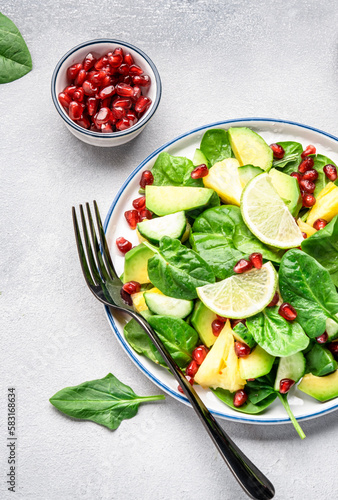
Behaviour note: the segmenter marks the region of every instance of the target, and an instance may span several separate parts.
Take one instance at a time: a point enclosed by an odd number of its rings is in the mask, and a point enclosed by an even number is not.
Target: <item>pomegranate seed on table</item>
[[[135,111],[139,113],[142,113],[147,110],[150,106],[152,102],[150,98],[146,97],[141,95],[137,100],[134,107],[135,107]]]
[[[276,291],[272,300],[267,306],[268,307],[274,307],[278,302],[280,297],[279,296],[278,292]]]
[[[79,87],[75,92],[74,90],[73,96],[73,100],[74,100],[78,102],[83,102],[84,98],[84,92],[82,87]]]
[[[141,287],[140,283],[139,283],[135,281],[130,281],[126,283],[125,283],[122,288],[124,291],[131,295],[140,291]]]
[[[132,249],[132,243],[124,238],[122,237],[120,237],[116,239],[116,244],[118,248],[121,253],[126,254],[128,251]]]
[[[83,61],[83,70],[84,68],[87,72],[88,71],[93,67],[96,62],[96,58],[94,57],[92,53],[88,53],[85,57]]]
[[[316,202],[316,200],[313,194],[306,193],[302,193],[302,202],[304,207],[309,208],[313,206]]]
[[[233,398],[233,403],[235,407],[240,407],[244,405],[248,398],[248,394],[242,389],[236,391]]]
[[[130,66],[134,64],[134,60],[132,55],[130,53],[126,53],[128,54],[125,54],[124,58],[124,62]]]
[[[189,377],[194,377],[196,374],[198,370],[199,366],[195,360],[192,360],[189,364],[186,369],[186,375],[191,376]]]
[[[303,180],[308,180],[313,181],[317,180],[318,176],[318,174],[317,170],[313,169],[309,170],[307,170],[303,175]]]
[[[338,356],[338,341],[336,341],[329,343],[327,346],[331,353],[336,357]]]
[[[67,70],[67,76],[69,80],[74,80],[77,76],[80,70],[83,69],[83,65],[80,63],[70,66]]]
[[[141,75],[136,75],[132,76],[132,80],[134,84],[135,85],[146,88],[150,86],[151,82],[151,80],[149,76],[145,74]]]
[[[308,145],[305,149],[301,154],[301,158],[303,159],[309,155],[316,154],[316,150],[315,146],[311,145]]]
[[[139,215],[140,222],[147,219],[147,220],[151,220],[152,218],[152,211],[151,213],[148,209],[144,208],[145,209],[140,210]]]
[[[84,105],[75,101],[72,101],[69,106],[69,117],[73,120],[79,120],[81,117],[84,109]]]
[[[93,83],[87,80],[85,82],[84,80],[82,87],[85,94],[92,97],[96,95],[98,91],[98,87]]]
[[[193,169],[191,173],[191,178],[196,179],[202,178],[208,175],[209,171],[208,167],[204,164],[200,164]]]
[[[292,177],[296,178],[299,184],[299,182],[300,182],[302,178],[302,174],[298,172],[293,172],[289,175]]]
[[[337,170],[336,166],[331,164],[328,164],[323,167],[323,170],[326,176],[330,181],[334,182],[337,178]]]
[[[288,303],[284,302],[280,305],[278,312],[282,317],[288,321],[292,321],[297,318],[297,313],[293,306]]]
[[[323,229],[328,223],[325,219],[317,219],[313,224],[314,229],[319,230]]]
[[[286,394],[291,388],[295,383],[295,381],[291,379],[285,378],[280,381],[279,388],[279,392],[282,394]]]
[[[133,206],[136,210],[140,210],[144,208],[146,203],[146,197],[144,196],[142,196],[138,198],[134,200],[133,200],[132,204]]]
[[[200,345],[193,350],[192,355],[193,360],[195,360],[198,365],[201,365],[209,351],[206,346],[202,345]]]
[[[326,331],[323,334],[317,337],[316,338],[317,343],[322,344],[326,343],[328,339],[328,335]]]
[[[213,335],[218,337],[220,333],[224,327],[225,324],[224,321],[217,319],[216,319],[212,321],[211,326],[213,334]]]
[[[308,236],[307,235],[305,232],[302,232],[303,239],[307,239]]]
[[[154,178],[152,172],[148,170],[145,170],[142,174],[140,182],[140,187],[144,189],[146,185],[152,185],[154,181]]]
[[[250,262],[252,263],[255,268],[260,269],[262,269],[261,268],[263,264],[263,258],[262,254],[258,252],[253,252],[249,257]]]
[[[137,224],[139,221],[139,214],[137,210],[129,210],[125,212],[124,215],[131,229],[136,229],[137,225]]]
[[[241,323],[245,325],[246,327],[246,320],[244,319],[238,319],[234,320],[231,320],[231,326],[233,330],[237,324]]]
[[[67,93],[63,92],[62,92],[58,94],[58,98],[61,105],[66,108],[68,109],[71,102],[72,102],[72,98]]]
[[[233,269],[235,273],[241,274],[250,270],[253,268],[253,264],[249,261],[245,259],[240,259],[236,264]]]
[[[285,153],[285,152],[282,146],[275,143],[274,143],[270,145],[271,150],[272,148],[274,158],[278,159],[282,159],[284,157]]]
[[[313,169],[314,165],[314,159],[311,157],[306,156],[301,162],[298,168],[298,170],[300,173],[304,173],[308,170]]]
[[[234,345],[235,352],[237,357],[245,357],[249,355],[251,351],[250,347],[246,344],[238,341],[236,341]]]
[[[300,180],[299,185],[301,190],[307,193],[308,193],[312,194],[315,190],[315,184],[313,181],[309,180],[303,178],[303,179]],[[304,175],[306,175],[305,173]]]

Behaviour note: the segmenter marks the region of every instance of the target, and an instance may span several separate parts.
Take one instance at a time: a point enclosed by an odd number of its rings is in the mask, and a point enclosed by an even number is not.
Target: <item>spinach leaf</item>
[[[191,171],[195,168],[192,161],[185,157],[173,156],[166,152],[159,153],[159,155],[152,169],[152,172],[154,179],[153,185],[158,186],[180,186],[203,187],[203,179],[191,179]]]
[[[248,400],[243,406],[239,407],[235,407],[233,403],[234,394],[229,391],[219,388],[215,389],[211,389],[212,391],[219,399],[230,407],[237,411],[249,414],[257,414],[263,411],[276,399],[277,395],[273,390],[267,391],[262,390],[257,393],[257,399],[255,403],[254,391],[249,390],[248,383],[245,390],[248,392]]]
[[[309,255],[316,259],[324,268],[328,270],[335,285],[338,286],[338,215],[337,215],[322,229],[303,241],[301,245],[302,249]]]
[[[282,146],[285,152],[285,154],[283,158],[279,160],[273,160],[273,167],[283,170],[284,173],[289,174],[297,170],[301,160],[301,153],[303,152],[303,148],[301,144],[297,142],[291,141],[287,141],[283,142],[278,142],[278,144]]]
[[[290,322],[286,320],[278,314],[278,306],[266,308],[264,311],[246,319],[247,328],[259,345],[271,355],[282,357],[289,356],[306,348],[309,343],[309,339],[300,325],[296,321]]]
[[[8,83],[20,78],[32,70],[32,62],[30,53],[24,40],[18,29],[10,19],[1,13],[0,14],[0,84]]]
[[[165,367],[167,367],[162,357],[144,330],[137,322],[135,319],[131,319],[124,327],[124,335],[127,341],[132,348],[139,354],[143,355],[155,363]]]
[[[211,166],[218,162],[228,158],[232,157],[232,151],[229,140],[227,131],[223,129],[211,129],[206,131],[202,139],[200,147],[201,150],[208,160],[210,162]]]
[[[279,271],[279,284],[281,294],[284,300],[292,304],[295,308],[297,312],[297,320],[310,338],[314,338],[320,335],[325,331],[326,325],[326,319],[330,318],[338,324],[338,318],[335,316],[338,311],[338,295],[329,273],[323,266],[312,257],[304,252],[297,249],[293,249],[286,252],[282,259]]]
[[[175,361],[181,368],[185,368],[192,359],[192,352],[199,342],[199,337],[197,332],[187,323],[183,319],[167,316],[154,315],[149,317],[148,320],[149,324],[154,328],[160,339],[168,350]]]
[[[179,240],[166,236],[161,239],[159,248],[152,246],[147,242],[143,243],[155,252],[154,256],[148,260],[148,272],[149,278],[153,285],[158,288],[165,294],[171,297],[190,300],[197,297],[196,288],[206,284],[215,282],[215,276],[209,264],[200,256],[194,251],[181,244]]]
[[[327,157],[323,155],[318,154],[316,155],[310,155],[313,157],[314,161],[314,167],[313,167],[318,173],[318,178],[315,183],[316,187],[314,192],[314,196],[317,197],[321,190],[330,182],[328,178],[326,176],[323,170],[323,167],[328,164],[332,164],[336,166],[336,165],[332,160]]]
[[[164,395],[140,397],[136,395],[132,389],[117,379],[113,374],[110,373],[102,379],[85,382],[77,386],[69,387],[61,390],[51,397],[49,401],[60,411],[72,417],[86,420],[90,420],[107,427],[112,430],[116,429],[124,419],[128,419],[134,417],[137,413],[139,405],[146,402],[165,399]]]

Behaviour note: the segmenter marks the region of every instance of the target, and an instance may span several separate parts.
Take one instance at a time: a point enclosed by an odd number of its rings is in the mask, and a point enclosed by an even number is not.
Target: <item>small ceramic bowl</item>
[[[91,145],[107,147],[118,146],[127,143],[138,135],[145,127],[156,111],[160,102],[162,86],[159,74],[155,65],[149,57],[140,49],[128,43],[112,39],[98,39],[82,43],[73,48],[64,55],[57,64],[52,76],[51,87],[52,98],[55,106],[66,126],[77,138]],[[135,63],[144,69],[145,74],[149,75],[151,79],[151,85],[148,89],[142,88],[142,94],[150,98],[153,101],[149,108],[136,124],[126,130],[110,133],[95,132],[84,128],[80,126],[74,121],[70,119],[67,112],[59,102],[58,95],[69,83],[67,79],[67,68],[76,63],[82,62],[85,56],[90,52],[95,56],[99,58],[108,52],[113,50],[118,47],[122,47],[125,52],[129,52],[133,56]]]

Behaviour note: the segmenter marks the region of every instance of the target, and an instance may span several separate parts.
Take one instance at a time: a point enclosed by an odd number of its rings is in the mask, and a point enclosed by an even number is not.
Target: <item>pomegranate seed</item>
[[[184,378],[186,378],[190,384],[191,385],[193,386],[194,384],[194,378],[188,375]],[[178,386],[178,390],[183,394],[184,394],[184,392],[181,386],[179,384]]]
[[[137,100],[134,107],[136,112],[141,113],[145,112],[150,106],[152,102],[150,98],[146,97],[141,95]]]
[[[237,324],[241,323],[245,325],[246,327],[246,320],[244,319],[238,319],[234,320],[231,320],[231,326],[233,330]]]
[[[323,344],[326,343],[328,339],[328,335],[326,331],[323,334],[317,337],[316,336],[316,340],[319,344]]]
[[[94,68],[97,70],[101,70],[101,69],[109,64],[108,58],[107,56],[103,56],[94,64]]]
[[[100,110],[103,107],[107,107],[109,108],[111,104],[111,97],[108,97],[101,100],[100,105]]]
[[[58,94],[58,98],[61,105],[66,108],[68,109],[70,104],[72,100],[72,99],[69,95],[64,92],[62,92]]]
[[[304,193],[303,195],[302,193],[302,202],[304,207],[309,208],[313,206],[316,202],[316,200],[313,194]]]
[[[252,263],[255,268],[259,269],[262,267],[263,263],[263,257],[261,253],[255,252],[256,253],[252,253],[249,257],[250,262]]]
[[[70,66],[67,70],[67,76],[70,80],[74,80],[77,76],[80,70],[83,69],[83,65],[80,63]]]
[[[139,98],[141,95],[141,89],[140,87],[135,85],[133,88],[133,93],[132,100],[136,102]]]
[[[289,321],[293,321],[297,317],[297,313],[295,309],[289,303],[283,302],[280,306],[278,312],[283,318]]]
[[[126,117],[126,109],[121,107],[112,107],[111,113],[116,120],[121,120],[121,119]]]
[[[194,377],[196,374],[198,370],[199,366],[195,360],[192,360],[189,364],[186,369],[186,375],[191,376],[189,377]]]
[[[204,177],[208,175],[209,171],[208,167],[204,164],[200,164],[193,169],[191,173],[191,178],[196,179],[198,179]]]
[[[212,331],[214,335],[214,336],[218,337],[220,333],[224,327],[224,322],[218,319],[214,319],[211,325]]]
[[[131,298],[130,294],[126,292],[123,288],[121,288],[120,293],[121,297],[125,303],[129,305],[130,306],[134,305],[133,304],[132,298]]]
[[[184,393],[184,392],[181,386],[182,385],[178,385],[177,390],[178,388],[178,391],[182,393],[183,395]]]
[[[75,92],[74,90],[73,99],[74,100],[78,102],[82,102],[84,99],[84,92],[82,87],[79,87]]]
[[[246,344],[238,341],[236,341],[234,345],[235,351],[237,357],[245,357],[249,355],[251,351],[250,347]]]
[[[308,236],[307,235],[305,232],[302,232],[303,239],[307,239]]]
[[[293,172],[289,175],[292,177],[296,178],[299,184],[299,182],[300,182],[302,178],[302,174],[301,174],[298,172]]]
[[[102,133],[112,133],[113,131],[113,129],[111,123],[107,122],[107,123],[102,124],[100,129]]]
[[[139,213],[139,217],[140,221],[146,220],[144,219],[151,220],[152,218],[152,211],[151,213],[148,209],[144,208]]]
[[[250,270],[253,268],[253,264],[249,261],[245,259],[240,259],[236,264],[233,269],[235,273],[241,274]]]
[[[323,170],[326,176],[330,181],[334,182],[337,178],[337,170],[336,166],[331,164],[328,164],[323,167]]]
[[[271,150],[272,148],[274,158],[278,159],[282,159],[284,156],[285,152],[282,146],[275,143],[274,143],[270,145]]]
[[[75,101],[72,101],[69,106],[69,117],[73,120],[79,120],[81,117],[84,109],[84,105],[79,103]]]
[[[116,129],[120,131],[126,130],[126,129],[130,128],[130,124],[128,119],[126,118],[121,118],[116,124]]]
[[[130,75],[127,75],[123,77],[122,83],[125,83],[129,85],[132,85],[132,77],[131,79]]]
[[[255,381],[255,378],[249,378],[248,377],[247,382]]]
[[[118,68],[123,62],[123,58],[122,54],[118,53],[114,53],[110,55],[109,54],[108,59],[109,65],[113,67],[114,68]]]
[[[125,54],[124,58],[124,62],[130,66],[134,64],[134,60],[132,55],[130,53],[126,53],[128,54]]]
[[[327,345],[329,346],[327,346],[331,353],[336,357],[338,356],[338,341],[334,342],[332,342]]]
[[[139,66],[135,65],[131,65],[130,68],[130,74],[134,76],[135,75],[142,75],[144,72]]]
[[[308,170],[313,169],[314,165],[314,161],[312,157],[308,157],[307,155],[301,162],[298,168],[298,171],[302,173],[304,173]]]
[[[124,291],[131,295],[140,291],[141,287],[140,283],[135,281],[130,281],[126,283],[122,287]]]
[[[99,85],[103,82],[107,75],[106,72],[101,70],[102,71],[92,72],[91,72],[87,80],[94,84],[95,85]]]
[[[248,394],[242,389],[235,392],[233,400],[233,403],[235,407],[240,407],[244,405],[248,398]]]
[[[295,383],[295,381],[291,379],[285,378],[280,381],[279,388],[279,392],[282,394],[286,394],[291,388]]]
[[[70,96],[72,99],[73,97],[74,92],[79,88],[73,85],[71,86],[67,86],[64,90],[63,92]]]
[[[129,74],[129,66],[126,64],[121,64],[118,68],[118,73],[124,76],[128,76]]]
[[[82,127],[86,129],[89,129],[91,124],[88,118],[84,116],[82,116],[78,121],[77,119],[77,124]]]
[[[146,88],[150,86],[151,82],[151,80],[149,76],[144,74],[142,75],[136,75],[132,76],[132,80],[134,84],[135,85]]]
[[[95,116],[94,118],[97,125],[101,125],[106,123],[110,121],[111,113],[110,109],[107,107],[102,107]]]
[[[129,210],[124,213],[124,215],[131,229],[136,229],[137,225],[137,224],[139,221],[139,215],[138,211],[134,210]]]
[[[273,307],[278,303],[279,299],[279,295],[277,291],[276,291],[272,300],[267,306],[268,307]]]
[[[98,101],[97,99],[93,97],[89,97],[87,100],[87,110],[89,115],[91,116],[95,115],[96,112],[98,107]]]
[[[96,95],[98,91],[98,87],[97,87],[91,82],[87,80],[85,81],[84,81],[82,86],[83,88],[84,93],[88,96],[94,96]]]
[[[138,119],[135,113],[135,112],[130,110],[129,112],[128,110],[126,117],[129,121],[130,126],[133,126],[136,122],[137,124]]]
[[[79,86],[81,86],[86,79],[87,75],[87,72],[83,69],[81,69],[77,75],[77,76],[74,81],[74,85]]]
[[[140,182],[140,187],[144,189],[146,185],[152,185],[154,181],[154,178],[152,172],[148,170],[145,170],[142,174]]]
[[[325,219],[317,219],[313,224],[314,229],[319,230],[323,229],[328,223]]]
[[[132,103],[131,99],[123,97],[119,97],[115,99],[112,105],[114,107],[120,107],[125,109],[129,109],[132,107]]]
[[[118,54],[122,55],[123,58],[124,56],[124,52],[122,48],[121,47],[117,47],[116,50],[115,48],[113,54]]]
[[[314,169],[310,169],[312,170],[307,170],[303,175],[303,180],[308,180],[313,181],[317,180],[318,176],[318,172]]]
[[[220,316],[216,314],[217,319],[222,322],[225,323],[227,320],[227,318]]]
[[[302,179],[299,183],[300,189],[305,192],[308,193],[312,194],[315,190],[315,186],[316,187],[314,182],[310,180]],[[304,175],[306,175],[305,173]]]
[[[112,85],[112,78],[108,75],[107,74],[103,80],[102,80],[101,84],[104,88],[105,87]]]
[[[132,247],[132,243],[124,238],[122,237],[120,237],[116,239],[116,244],[121,253],[126,254]]]
[[[118,83],[116,86],[116,93],[120,96],[128,97],[132,97],[133,93],[133,88],[129,85],[125,83]]]
[[[87,71],[88,71],[93,67],[96,62],[96,58],[94,57],[92,53],[88,53],[85,57],[83,63],[83,68]]]
[[[142,196],[138,198],[134,200],[133,200],[132,204],[133,206],[136,210],[140,210],[144,208],[145,208],[146,198],[145,196]]]
[[[195,360],[198,365],[201,365],[203,362],[209,351],[206,346],[202,345],[200,345],[193,350],[192,355],[193,360]]]
[[[110,97],[115,94],[115,87],[112,85],[105,87],[100,90],[99,94],[99,98],[101,99],[105,99],[109,97]]]
[[[315,146],[311,145],[308,145],[302,153],[301,156],[303,159],[309,155],[316,154],[316,150]]]

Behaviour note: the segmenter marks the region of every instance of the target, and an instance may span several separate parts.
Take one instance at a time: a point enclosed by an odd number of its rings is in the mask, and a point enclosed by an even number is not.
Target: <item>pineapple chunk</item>
[[[307,220],[307,224],[312,226],[316,220],[320,218],[324,219],[329,223],[338,213],[338,187],[334,185],[334,187],[331,187],[329,192],[317,200],[315,204],[310,211]]]
[[[131,295],[134,307],[137,312],[141,312],[147,310],[148,310],[144,297],[144,291],[140,292],[138,292]],[[162,294],[162,292],[157,288],[155,287],[146,291],[149,293],[153,293]]]
[[[209,174],[203,178],[204,186],[215,190],[225,204],[230,204],[240,206],[240,200],[242,191],[242,187],[238,170],[239,162],[234,158],[226,158],[228,159],[215,163],[209,171]]]
[[[229,319],[200,367],[195,377],[195,381],[200,385],[204,387],[221,388],[234,392],[243,388],[246,382],[240,375],[239,368],[239,362],[234,349],[234,339]]]
[[[302,232],[306,233],[308,238],[309,237],[311,236],[318,231],[308,224],[304,222],[299,218],[297,221],[297,223]]]
[[[332,190],[336,189],[337,186],[332,182],[329,182],[319,193],[317,196],[316,200],[317,202],[332,191]]]

